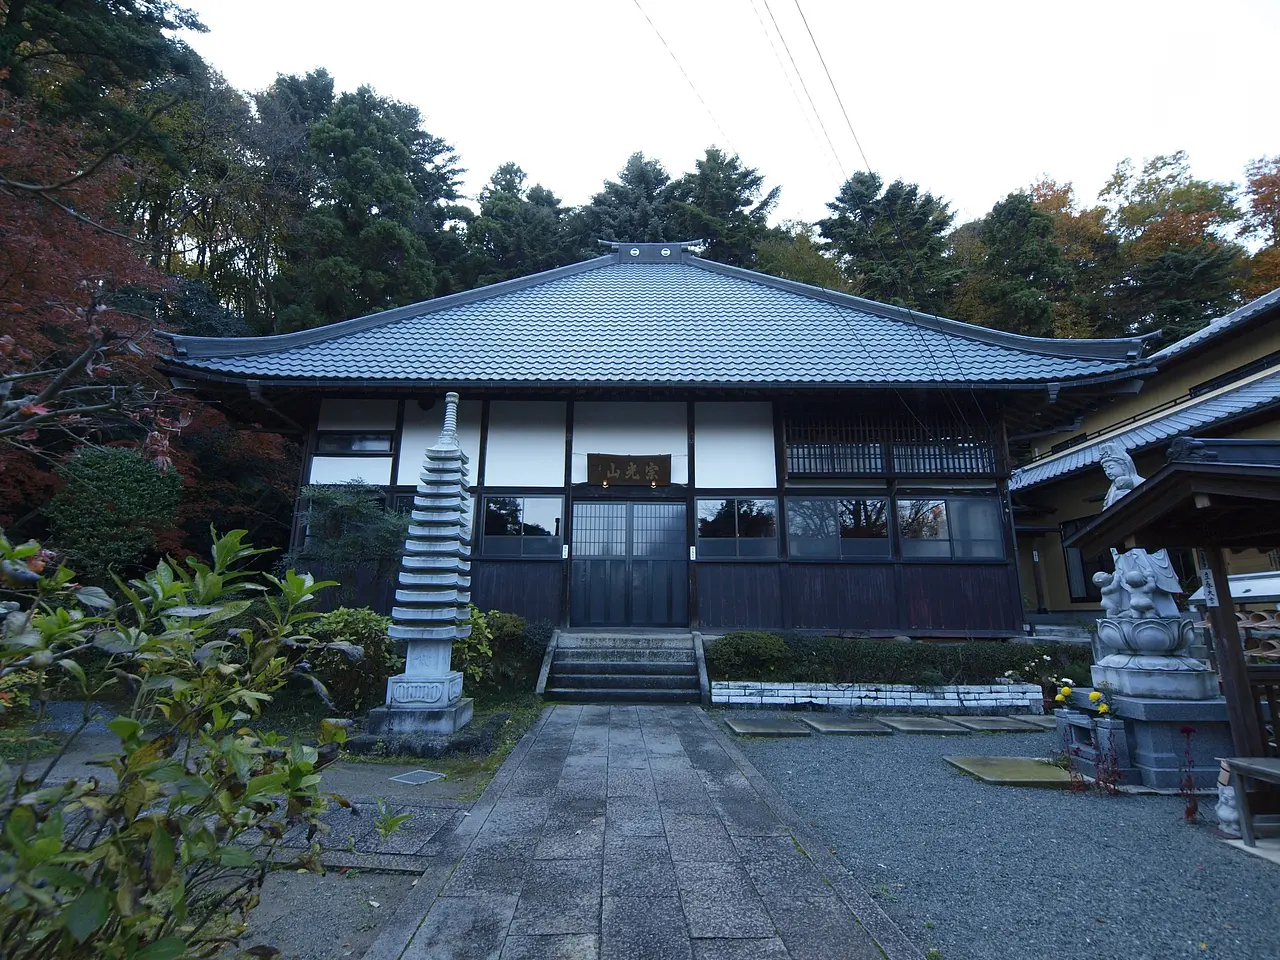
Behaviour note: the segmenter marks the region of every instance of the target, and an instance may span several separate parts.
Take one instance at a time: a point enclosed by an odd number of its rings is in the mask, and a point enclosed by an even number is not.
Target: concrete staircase
[[[579,631],[559,634],[551,658],[543,694],[549,700],[582,703],[697,703],[700,699],[699,667],[694,639],[692,633],[664,632],[594,632]]]

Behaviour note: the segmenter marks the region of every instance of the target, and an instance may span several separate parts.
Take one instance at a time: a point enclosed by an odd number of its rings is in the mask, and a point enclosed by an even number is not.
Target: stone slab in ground
[[[902,716],[890,717],[879,717],[879,722],[884,724],[901,733],[922,734],[963,734],[971,732],[953,723],[930,717],[908,717]]]
[[[1027,725],[1012,717],[998,716],[945,716],[943,719],[970,730],[981,732],[1020,732],[1025,733],[1028,729]]]
[[[1062,768],[1039,759],[1024,757],[958,756],[944,756],[944,760],[961,770],[974,776],[987,783],[1010,786],[1024,786],[1066,788],[1072,782],[1069,773]]]
[[[1056,729],[1056,718],[1051,714],[1049,715],[1020,715],[1008,718],[1019,722],[1031,729],[1040,730],[1051,731]]]
[[[751,719],[734,717],[726,721],[729,728],[736,734],[740,736],[779,737],[796,737],[811,736],[811,730],[794,721],[769,718]]]
[[[802,722],[819,733],[830,735],[888,735],[893,732],[886,727],[874,721],[832,716],[815,715],[811,717],[802,717]]]

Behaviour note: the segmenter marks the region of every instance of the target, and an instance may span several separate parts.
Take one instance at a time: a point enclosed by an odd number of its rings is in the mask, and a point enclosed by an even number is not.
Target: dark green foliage
[[[83,447],[56,471],[64,486],[43,509],[51,528],[52,545],[95,582],[110,582],[110,569],[126,577],[156,552],[158,534],[174,526],[182,487],[181,477],[173,470],[163,473],[138,453],[129,449]]]
[[[715,680],[765,680],[824,683],[891,683],[933,685],[961,683],[989,683],[1011,671],[1021,671],[1029,661],[1049,654],[1048,672],[1077,679],[1089,676],[1090,654],[1059,647],[1039,647],[990,641],[955,643],[903,643],[898,641],[800,635],[781,636],[769,633],[736,632],[710,643],[705,650],[708,675]]]
[[[792,651],[779,635],[761,631],[736,631],[727,634],[707,645],[704,652],[708,673],[718,679],[781,679],[783,671],[791,665]]]
[[[1159,344],[1170,343],[1191,333],[1232,309],[1235,302],[1242,250],[1234,245],[1206,242],[1192,246],[1172,246],[1148,261],[1136,265],[1114,295],[1115,326],[1121,336],[1160,331]]]
[[[776,205],[781,187],[775,187],[762,195],[764,178],[755,168],[746,167],[737,155],[728,155],[713,146],[696,163],[696,169],[670,184],[666,194],[670,219],[681,239],[709,241],[702,255],[706,258],[737,266],[750,267],[754,261],[756,244],[766,235],[768,215]]]
[[[882,190],[883,182],[875,173],[857,172],[842,185],[835,200],[827,204],[832,216],[817,223],[821,234],[855,293],[869,298],[932,312],[942,309],[959,273],[947,259],[945,234],[955,219],[947,202],[898,179]]]
[[[642,242],[676,241],[689,238],[680,236],[666,201],[671,177],[657,160],[646,159],[642,152],[636,152],[629,157],[617,181],[606,181],[603,190],[576,213],[574,229],[584,247],[598,240]]]
[[[282,329],[298,329],[346,319],[425,299],[436,291],[435,262],[431,252],[433,235],[442,229],[449,210],[443,202],[457,199],[456,184],[459,173],[453,148],[424,129],[419,111],[413,106],[377,95],[369,86],[339,96],[326,113],[307,127],[310,161],[315,165],[315,200],[292,235],[282,243],[283,260],[273,294],[281,305],[276,326]]]
[[[312,660],[312,672],[325,685],[337,710],[344,715],[362,713],[385,702],[387,679],[404,668],[404,659],[395,655],[394,644],[386,634],[392,620],[366,608],[339,607],[316,620],[309,630],[310,635],[322,643],[346,643],[360,648],[363,655],[355,658],[339,648],[322,649]]]
[[[62,116],[86,120],[115,133],[138,127],[141,118],[118,93],[147,85],[153,89],[173,81],[182,81],[202,73],[204,65],[197,55],[172,33],[179,30],[205,30],[194,12],[165,0],[11,0],[0,6],[0,86],[20,96],[39,96],[48,110]]]
[[[554,194],[540,185],[525,188],[526,174],[517,164],[507,162],[497,170],[481,194],[480,215],[469,223],[467,229],[467,244],[479,261],[479,284],[492,283],[562,266],[579,258],[580,245],[570,236],[568,214]]]
[[[1066,299],[1070,286],[1070,273],[1054,234],[1054,218],[1035,207],[1029,194],[1017,192],[1000,201],[979,224],[977,232],[983,255],[965,279],[967,312],[965,319],[1028,336],[1051,337],[1054,332],[1054,304]]]
[[[396,574],[408,529],[409,514],[386,510],[384,490],[356,482],[332,485],[312,485],[301,489],[300,510],[307,532],[302,545],[284,557],[282,564],[337,579],[343,584],[335,593],[338,602],[354,604],[363,583],[384,584]]]

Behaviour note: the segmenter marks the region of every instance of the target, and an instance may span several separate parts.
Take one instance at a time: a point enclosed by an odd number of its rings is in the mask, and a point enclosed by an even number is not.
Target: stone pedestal
[[[1111,696],[1111,714],[1099,717],[1087,711],[1057,710],[1058,732],[1081,773],[1094,778],[1100,763],[1113,766],[1122,783],[1166,790],[1180,790],[1188,773],[1196,791],[1211,791],[1216,787],[1219,771],[1218,757],[1231,755],[1232,743],[1224,698],[1189,700]],[[1086,698],[1089,691],[1076,691]],[[1113,751],[1115,761],[1108,760]],[[1188,736],[1183,730],[1195,731]]]
[[[1203,701],[1215,698],[1219,695],[1217,675],[1204,663],[1188,655],[1194,635],[1189,621],[1172,617],[1150,617],[1146,618],[1106,618],[1097,621],[1099,647],[1108,653],[1091,668],[1093,686],[1124,696],[1171,700]]]
[[[473,713],[473,699],[463,698],[448,706],[437,709],[400,706],[375,708],[369,712],[366,727],[369,734],[381,737],[388,736],[453,734],[471,721]]]

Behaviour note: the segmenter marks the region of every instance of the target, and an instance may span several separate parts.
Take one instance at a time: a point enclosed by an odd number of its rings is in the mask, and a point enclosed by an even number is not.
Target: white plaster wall
[[[406,400],[397,479],[397,485],[414,485],[418,483],[426,449],[438,439],[443,425],[444,396],[441,392],[432,408],[423,412],[414,398]],[[464,400],[459,403],[458,431],[460,444],[469,461],[468,466],[471,484],[475,483],[478,470],[481,402]]]
[[[494,401],[490,405],[489,422],[485,454],[485,486],[563,487],[565,468],[565,430],[566,404],[561,401]]]
[[[362,430],[391,430],[395,427],[397,415],[397,400],[369,400],[321,399],[318,429],[355,431]]]
[[[356,481],[379,486],[387,486],[390,482],[392,461],[390,457],[361,457],[317,456],[312,459],[309,482],[315,484],[334,484]]]
[[[776,452],[772,403],[762,402],[695,402],[695,485],[700,488],[724,488],[735,489],[776,487]]]
[[[622,402],[584,401],[574,403],[572,483],[587,481],[587,453],[635,455],[671,454],[671,483],[688,483],[688,450],[687,405],[682,402]]]

